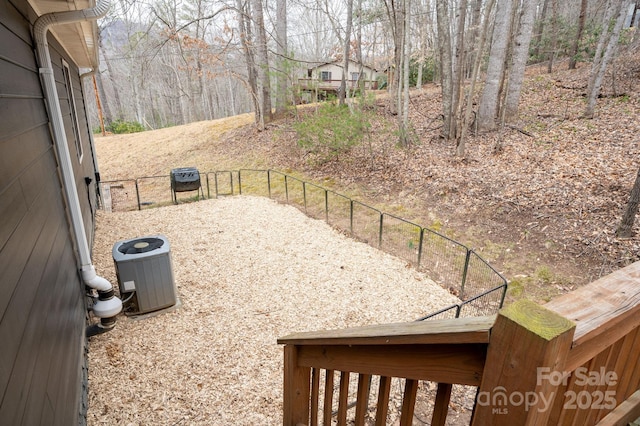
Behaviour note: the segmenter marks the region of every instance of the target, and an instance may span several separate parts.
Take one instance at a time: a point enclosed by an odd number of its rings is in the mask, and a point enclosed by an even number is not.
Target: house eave
[[[71,24],[57,25],[51,28],[50,32],[62,46],[73,61],[80,68],[96,68],[98,63],[98,36],[97,25],[95,21],[87,22],[85,21]],[[28,0],[38,17],[49,13],[56,12],[70,11],[87,9],[95,6],[95,0]]]

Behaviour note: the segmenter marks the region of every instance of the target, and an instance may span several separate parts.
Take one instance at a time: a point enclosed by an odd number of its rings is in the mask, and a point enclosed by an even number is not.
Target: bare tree
[[[602,82],[607,66],[612,59],[616,51],[619,38],[627,13],[630,0],[610,0],[609,6],[602,23],[602,31],[598,43],[592,64],[587,93],[587,105],[584,116],[588,118],[592,118],[594,114],[596,101],[601,89]],[[616,19],[612,29],[610,31],[611,19]]]
[[[403,33],[402,48],[402,70],[401,89],[398,90],[398,109],[400,113],[398,114],[399,122],[399,142],[401,146],[408,146],[410,141],[410,129],[408,113],[409,107],[409,87],[410,65],[410,57],[411,51],[409,31],[411,21],[410,4],[410,0],[404,0],[404,21],[402,24],[404,28],[402,32]]]
[[[343,63],[343,69],[340,87],[338,95],[340,105],[345,105],[345,101],[347,94],[347,86],[346,82],[348,77],[349,69],[350,55],[351,33],[353,10],[353,0],[347,0],[347,19],[344,40]]]
[[[529,47],[533,31],[536,6],[535,2],[531,1],[521,1],[522,8],[517,33],[514,40],[512,56],[512,63],[509,74],[508,89],[505,98],[505,120],[509,121],[517,118],[520,95],[526,66],[529,56]]]
[[[276,114],[281,114],[285,111],[287,104],[288,79],[287,70],[288,69],[287,62],[288,49],[287,38],[287,0],[277,0],[276,21],[276,49],[278,57],[278,66],[276,82],[276,106],[275,110]]]
[[[97,89],[100,99],[102,99],[103,119],[107,126],[113,121],[113,117],[110,106],[110,102],[109,102],[105,92],[103,80],[101,72],[96,72],[96,83]]]
[[[438,0],[436,3],[437,27],[438,29],[437,33],[439,50],[440,66],[440,74],[442,89],[442,103],[444,122],[442,136],[448,138],[451,132],[453,116],[453,111],[452,107],[453,103],[452,83],[453,69],[452,39],[450,31],[450,23],[448,9],[448,0]]]
[[[120,97],[120,92],[119,85],[117,85],[115,81],[116,75],[112,62],[104,45],[104,40],[103,31],[105,27],[101,25],[99,29],[100,32],[99,37],[99,50],[102,55],[101,60],[106,66],[107,75],[113,91],[113,97],[116,110],[115,119],[121,119],[124,117],[124,111],[123,104]],[[111,109],[107,106],[105,110],[105,114],[109,125],[114,119]],[[100,88],[103,88],[102,71],[99,75]],[[104,96],[105,101],[105,105],[108,105],[107,96]],[[102,89],[103,93],[104,89]]]
[[[424,68],[428,50],[428,43],[429,11],[430,3],[428,0],[426,5],[421,2],[419,4],[420,9],[416,14],[417,27],[418,33],[417,64],[418,66],[415,87],[418,89],[422,88],[424,78],[423,77]]]
[[[535,30],[534,45],[534,49],[533,54],[536,58],[540,58],[542,53],[540,50],[542,46],[543,35],[546,29],[548,6],[550,0],[543,0],[541,9],[540,14],[537,18],[537,24]]]
[[[461,103],[465,73],[464,68],[466,63],[465,30],[467,11],[467,0],[460,0],[457,10],[456,29],[457,27],[454,45],[454,58],[452,72],[452,103],[451,107],[452,113],[452,118],[448,140],[456,140],[460,132],[459,125],[461,121],[459,108]]]
[[[553,65],[555,58],[557,54],[558,34],[558,5],[557,0],[551,0],[552,8],[551,29],[550,33],[551,43],[550,49],[548,53],[548,61],[547,72],[551,73],[553,69]]]
[[[588,0],[581,0],[580,15],[579,13],[578,24],[575,37],[572,45],[568,67],[570,69],[576,69],[576,65],[580,43],[583,34],[586,21],[587,10]]]
[[[389,109],[392,114],[398,114],[400,106],[398,104],[400,97],[399,93],[401,82],[403,47],[405,17],[404,19],[405,9],[405,4],[404,0],[385,0],[385,5],[389,24],[391,28],[393,56],[393,64],[390,70],[391,76],[388,81],[389,101]]]
[[[481,55],[482,53],[475,50],[476,44],[479,37],[480,37],[481,27],[485,21],[482,20],[482,13],[484,1],[480,0],[472,0],[470,5],[471,9],[469,24],[469,35],[465,46],[466,52],[465,56],[468,64],[467,63],[468,73],[472,72],[475,61],[477,55]],[[470,75],[466,76],[470,78]]]
[[[464,113],[460,127],[460,132],[457,143],[456,155],[464,157],[466,148],[466,140],[468,132],[468,124],[470,121],[473,105],[473,100],[475,93],[475,86],[477,82],[482,60],[482,56],[489,29],[489,17],[495,4],[495,0],[489,0],[484,9],[484,16],[482,28],[479,32],[480,37],[476,39],[474,60],[470,84],[464,108]]]
[[[239,35],[246,64],[247,70],[247,84],[251,94],[251,98],[253,102],[255,120],[256,124],[263,123],[260,100],[258,94],[257,73],[255,55],[252,46],[253,32],[252,25],[250,4],[241,0],[236,0],[236,6],[239,31]]]
[[[615,234],[620,237],[629,237],[633,236],[633,228],[636,215],[638,211],[638,207],[640,203],[640,168],[639,168],[632,190],[630,194],[630,198],[622,220]]]
[[[260,107],[260,117],[259,128],[264,129],[266,123],[270,122],[272,118],[271,93],[270,85],[269,66],[266,32],[264,21],[264,17],[262,4],[262,0],[252,0],[253,21],[255,22],[255,28],[256,38],[255,36],[258,91],[258,96]]]
[[[498,114],[500,89],[503,80],[511,29],[511,21],[513,4],[513,0],[498,0],[495,25],[492,40],[488,66],[486,74],[485,84],[480,101],[478,115],[478,127],[483,130],[493,130],[497,127],[495,120]]]

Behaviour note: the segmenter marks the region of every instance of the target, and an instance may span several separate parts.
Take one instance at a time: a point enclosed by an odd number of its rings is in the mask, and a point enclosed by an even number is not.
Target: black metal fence
[[[278,171],[242,169],[234,171],[213,171],[202,174],[205,178],[202,190],[207,198],[238,194],[263,196],[295,206],[311,217],[320,219],[362,241],[405,260],[459,298],[462,302],[426,316],[419,319],[468,317],[494,314],[502,307],[506,292],[507,280],[473,250],[435,231],[379,210],[343,195]],[[126,211],[173,204],[173,196],[169,175],[114,181],[105,181],[100,184],[105,207],[114,211]],[[186,193],[175,194],[178,202],[199,199],[200,192],[193,190],[194,194]]]

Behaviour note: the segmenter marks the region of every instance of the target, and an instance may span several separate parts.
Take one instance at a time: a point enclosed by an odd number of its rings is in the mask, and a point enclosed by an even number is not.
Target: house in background
[[[97,28],[95,20],[107,11],[108,3],[95,4],[93,0],[5,0],[0,3],[0,168],[0,339],[0,425],[68,425],[85,423],[87,382],[86,369],[87,332],[94,315],[102,318],[99,328],[103,331],[111,327],[121,304],[113,295],[111,284],[97,275],[91,263],[91,250],[94,234],[98,174],[93,144],[86,113],[81,73],[97,68]]]
[[[300,91],[300,97],[302,102],[310,102],[316,99],[324,99],[328,95],[332,93],[337,94],[340,88],[343,74],[344,64],[342,61],[336,61],[322,63],[308,69],[305,76],[298,79],[298,83]],[[351,90],[361,87],[370,90],[377,90],[377,71],[372,68],[354,61],[349,61],[346,77],[346,81],[347,87]]]

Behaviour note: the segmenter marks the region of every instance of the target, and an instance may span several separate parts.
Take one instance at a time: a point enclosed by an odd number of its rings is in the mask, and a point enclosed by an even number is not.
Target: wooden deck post
[[[521,300],[501,310],[492,329],[488,347],[486,361],[472,422],[472,425],[546,425],[555,398],[563,378],[563,366],[572,343],[575,326],[573,322],[531,301]]]
[[[310,385],[310,368],[298,367],[298,347],[294,345],[284,345],[284,396],[283,394],[284,415],[283,422],[284,426],[295,426],[299,424],[306,425],[309,423]]]

